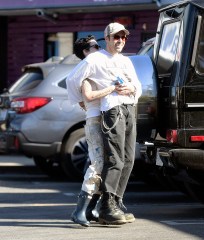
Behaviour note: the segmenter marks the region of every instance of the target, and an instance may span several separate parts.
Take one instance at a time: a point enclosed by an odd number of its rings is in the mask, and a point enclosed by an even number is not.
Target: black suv
[[[154,45],[153,59],[155,70],[157,77],[156,81],[152,83],[157,92],[157,96],[154,100],[154,109],[150,123],[153,126],[149,136],[150,140],[142,143],[144,143],[141,153],[146,162],[153,163],[174,181],[179,179],[180,185],[192,195],[204,202],[204,102],[204,2],[197,0],[188,0],[176,3],[160,10],[160,15],[156,37]]]

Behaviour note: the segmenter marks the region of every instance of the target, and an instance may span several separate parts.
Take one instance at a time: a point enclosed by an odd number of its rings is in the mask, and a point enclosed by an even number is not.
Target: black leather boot
[[[98,217],[99,219],[99,214],[97,204],[101,196],[100,194],[93,194],[92,199],[90,201],[88,206],[86,210],[86,217],[88,221],[93,221],[97,222],[99,221]]]
[[[122,211],[118,211],[116,204],[114,195],[110,193],[103,193],[101,204],[101,207],[99,213],[99,223],[104,224],[112,224],[116,225],[125,224],[126,222],[126,220],[124,214],[123,215]]]
[[[78,199],[77,206],[74,212],[72,213],[71,218],[72,221],[86,227],[88,227],[90,226],[90,222],[87,220],[86,215],[86,210],[89,204],[91,199],[91,195],[90,195],[86,192],[81,190],[80,195],[79,193]]]
[[[135,221],[135,218],[133,214],[131,213],[130,213],[123,212],[127,210],[127,209],[124,205],[122,200],[123,199],[117,196],[115,196],[115,199],[117,207],[119,210],[120,211],[123,213],[126,219],[127,224],[128,223],[131,223]]]

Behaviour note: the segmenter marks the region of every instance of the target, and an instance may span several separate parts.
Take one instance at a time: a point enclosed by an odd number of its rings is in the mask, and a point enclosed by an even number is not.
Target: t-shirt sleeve
[[[89,64],[85,61],[81,61],[69,74],[66,79],[66,83],[68,95],[68,99],[73,103],[77,103],[83,101],[81,91],[81,87],[83,80],[89,77],[91,69]]]
[[[140,82],[135,68],[131,60],[127,57],[126,58],[128,65],[127,64],[128,68],[128,73],[131,80],[131,83],[134,85],[135,89],[135,100],[139,100],[138,99],[142,94],[142,87],[141,82]]]

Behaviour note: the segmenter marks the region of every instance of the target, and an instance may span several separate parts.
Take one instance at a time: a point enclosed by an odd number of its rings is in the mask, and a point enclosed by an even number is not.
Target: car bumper
[[[8,153],[11,152],[21,152],[29,156],[34,156],[49,157],[57,154],[60,153],[62,143],[60,142],[46,143],[34,143],[28,142],[24,136],[21,133],[17,132],[1,132],[0,135],[0,152]]]
[[[157,150],[157,157],[156,161],[157,165],[161,165],[168,167],[173,167],[181,166],[193,169],[200,170],[204,170],[204,150],[200,149],[170,149],[162,148]]]
[[[18,152],[18,150],[16,146],[15,145],[15,137],[9,133],[5,132],[0,132],[0,152],[2,153],[17,152]]]

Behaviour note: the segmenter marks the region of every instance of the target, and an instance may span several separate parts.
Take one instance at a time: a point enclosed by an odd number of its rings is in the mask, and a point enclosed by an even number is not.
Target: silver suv
[[[1,152],[9,152],[17,150],[21,152],[29,157],[33,157],[34,161],[43,171],[52,176],[61,176],[64,174],[74,181],[81,177],[87,159],[87,146],[84,133],[85,113],[79,106],[70,104],[67,95],[66,85],[65,81],[66,77],[70,71],[80,60],[73,55],[63,59],[54,58],[42,63],[28,65],[23,68],[23,74],[5,93],[0,95],[0,148]]]

